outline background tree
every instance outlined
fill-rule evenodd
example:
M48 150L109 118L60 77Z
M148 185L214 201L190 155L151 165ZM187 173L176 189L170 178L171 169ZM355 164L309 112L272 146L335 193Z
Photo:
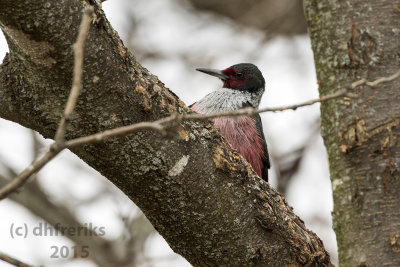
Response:
M331 179L333 188L334 204L333 220L338 242L340 266L400 266L400 147L398 139L400 131L400 102L399 79L376 86L366 84L353 91L357 96L357 101L349 102L340 100L322 104L322 133L329 156ZM314 55L320 94L326 94L349 86L353 81L361 79L372 80L395 73L399 70L400 24L400 9L397 1L368 1L356 0L344 2L305 0L305 8Z

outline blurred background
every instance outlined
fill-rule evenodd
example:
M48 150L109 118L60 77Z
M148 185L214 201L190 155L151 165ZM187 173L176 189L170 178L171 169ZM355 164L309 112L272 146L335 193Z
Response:
M162 1L134 0L108 0L102 6L110 21L124 42L143 66L150 70L188 105L221 86L219 80L195 71L198 66L222 69L241 62L251 62L258 66L266 79L266 92L259 107L274 107L298 103L318 97L318 93L310 41L306 31L301 0L237 0L166 0ZM137 207L114 186L69 151L65 151L52 161L33 179L11 198L0 202L0 251L32 264L50 266L153 266L157 267L178 266L191 266L187 261L172 251L162 237L157 233ZM261 114L270 153L272 158L271 183L287 200L294 210L323 241L335 265L337 261L336 241L331 222L331 213L333 206L327 157L319 129L319 104L292 111ZM30 130L9 121L0 119L0 185L4 184L30 163L34 157L44 152L51 141ZM57 224L73 228L86 227L99 235L79 234L57 236L48 229ZM18 227L27 227L29 232L28 236L22 237L10 234ZM0 57L3 58L8 49L5 39L0 35ZM85 245L90 246L91 252L88 259L82 251ZM0 266L11 266L1 261Z

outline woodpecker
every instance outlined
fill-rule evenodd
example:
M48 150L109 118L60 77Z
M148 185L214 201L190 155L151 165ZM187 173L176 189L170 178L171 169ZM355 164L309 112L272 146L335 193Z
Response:
M195 70L220 78L223 83L222 87L210 93L200 100L191 105L190 108L196 112L203 114L207 114L232 111L246 107L258 108L262 96L265 90L265 81L261 72L254 64L248 63L240 63L227 68L223 70L200 68ZM222 117L213 119L215 126L233 147L248 161L259 176L266 181L268 181L268 171L270 163L260 115L258 114L253 116L242 116L237 119L228 117Z

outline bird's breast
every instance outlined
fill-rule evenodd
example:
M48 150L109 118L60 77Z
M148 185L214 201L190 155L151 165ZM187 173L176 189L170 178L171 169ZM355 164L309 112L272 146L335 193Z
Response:
M256 123L253 117L246 116L242 116L238 118L222 117L213 119L215 126L219 131L236 150L248 161L259 176L262 177L263 160L265 156L262 140L258 133ZM190 108L199 113L206 114L210 113L208 109L204 110L200 104L196 103ZM221 109L214 111L215 112L221 111Z
M255 93L248 92L235 90L227 88L221 88L217 90L210 93L200 100L193 105L192 109L200 113L207 114L225 111L233 111L242 108L244 104L249 103L254 107L258 107L262 94L263 90L262 88Z

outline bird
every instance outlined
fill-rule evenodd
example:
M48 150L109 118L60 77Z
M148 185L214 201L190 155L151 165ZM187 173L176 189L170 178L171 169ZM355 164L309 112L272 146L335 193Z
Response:
M203 68L197 68L196 70L215 77L219 78L223 83L222 87L213 91L198 101L190 105L191 110L201 114L210 114L220 112L227 112L236 110L247 107L258 108L263 94L265 90L265 80L260 70L253 63L239 63L222 70ZM212 119L216 128L218 129L220 133L246 160L253 168L260 178L268 182L268 170L270 167L270 163L267 146L263 130L262 122L259 114L252 116L242 116L238 118L226 117L219 117Z

